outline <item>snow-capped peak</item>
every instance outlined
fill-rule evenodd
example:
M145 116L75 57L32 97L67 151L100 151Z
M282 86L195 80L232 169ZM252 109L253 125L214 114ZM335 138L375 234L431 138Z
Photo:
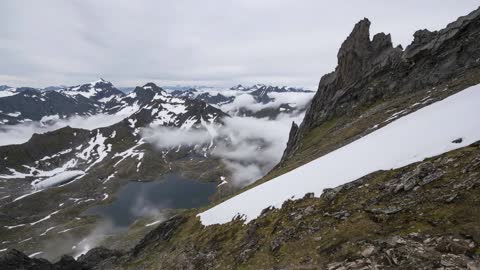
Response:
M99 78L99 80L89 83L92 85L95 85L97 83L110 83L110 84L112 83L103 79L104 78Z
M99 80L85 84L66 88L58 91L70 97L82 96L86 98L93 99L104 103L110 101L112 97L119 96L124 96L123 92L114 87L112 83L101 78Z

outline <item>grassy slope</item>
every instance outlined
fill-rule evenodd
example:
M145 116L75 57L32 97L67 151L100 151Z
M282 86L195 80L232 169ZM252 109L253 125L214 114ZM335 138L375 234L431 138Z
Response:
M411 233L417 233L421 236L432 235L466 235L477 243L469 252L480 252L477 245L480 241L480 212L478 208L480 201L480 146L477 144L395 170L376 172L347 185L334 196L323 196L319 198L306 198L296 201L287 201L281 209L272 210L246 225L239 221L234 221L228 224L211 226L204 228L195 217L196 211L187 212L181 216L186 219L182 225L168 232L170 238L166 240L156 240L142 249L137 256L120 259L123 267L154 269L178 269L184 267L193 266L197 269L271 269L277 267L314 269L318 267L325 267L328 263L361 258L360 253L367 243L372 243L395 236L407 236ZM431 164L432 169L426 175L442 175L437 179L425 185L417 184L414 190L394 192L389 191L389 184L397 182L402 176L413 173L422 164ZM379 213L391 210L399 211L391 214Z
M468 74L464 74L459 78L455 78L434 88L428 88L406 95L394 98L389 98L378 100L374 103L358 108L353 109L348 115L342 115L331 119L323 123L310 131L302 138L300 146L293 156L283 161L279 164L266 175L251 185L234 194L238 194L242 192L290 171L294 169L341 147L389 123L385 121L391 117L395 112L399 112L406 109L410 113L434 102L445 98L470 86L475 85L480 83L480 70L471 70ZM422 100L428 101L423 104L412 106Z

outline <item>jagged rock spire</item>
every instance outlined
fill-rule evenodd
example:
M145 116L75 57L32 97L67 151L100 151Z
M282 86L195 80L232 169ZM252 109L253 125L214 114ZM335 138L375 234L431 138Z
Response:
M375 35L371 41L370 38L370 22L366 17L355 25L352 32L343 43L338 53L338 65L336 70L338 81L338 87L342 87L354 82L363 76L365 72L371 69L372 65L383 60L377 61L384 51L393 49L391 38L389 34L380 33Z
M369 34L370 22L369 20L365 18L356 24L353 30L346 40L342 44L337 56L338 60L337 73L338 71L338 79L340 84L344 85L359 78L363 72L366 60L370 55L371 47Z

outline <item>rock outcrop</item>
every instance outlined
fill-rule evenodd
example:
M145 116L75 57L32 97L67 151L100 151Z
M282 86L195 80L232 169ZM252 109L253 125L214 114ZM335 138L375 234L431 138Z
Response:
M371 40L369 31L370 21L365 19L356 24L352 32L341 46L338 55L338 65L334 72L325 75L321 78L317 92L311 104L306 113L304 120L296 132L291 136L286 150L283 155L282 162L290 158L299 148L303 137L312 130L331 118L358 113L357 109L367 106L384 99L389 99L433 87L456 79L460 76L466 77L472 71L480 69L480 8L467 15L460 18L442 30L433 32L426 30L417 31L414 35L414 40L404 51L401 46L393 47L390 35L382 33L376 34Z
M10 249L4 254L0 256L0 265L2 270L68 270L88 270L93 269L76 260L69 256L63 256L57 263L53 264L48 261L44 259L31 258L19 251L14 249Z

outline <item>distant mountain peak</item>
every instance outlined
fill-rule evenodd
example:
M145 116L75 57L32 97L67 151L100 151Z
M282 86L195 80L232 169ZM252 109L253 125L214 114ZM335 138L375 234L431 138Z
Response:
M86 84L69 87L59 90L62 93L68 96L75 97L80 95L87 98L102 102L106 102L110 100L113 96L122 96L125 94L116 88L114 86L111 82L107 81L101 78L99 80L92 82Z
M7 85L0 85L0 91L1 91L12 88L13 87L11 87Z
M258 83L251 86L244 86L240 84L236 86L230 88L230 90L250 91L263 90L269 92L312 92L312 91L301 88L284 86L275 86Z

